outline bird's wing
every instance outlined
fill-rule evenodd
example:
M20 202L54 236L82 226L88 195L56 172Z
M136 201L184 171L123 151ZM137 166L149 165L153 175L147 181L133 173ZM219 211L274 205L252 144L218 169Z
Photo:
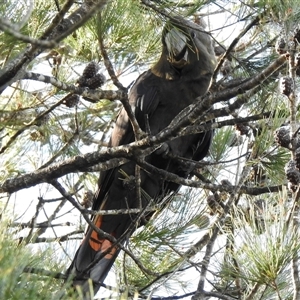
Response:
M76 277L73 281L74 285L80 285L83 290L88 290L88 284L85 279L90 277L93 281L94 290L99 290L99 282L103 282L119 252L119 248L112 244L113 243L99 235L96 231L89 227L82 243L77 251L72 264L66 273L75 273ZM108 210L135 207L136 203L135 191L124 188L120 173L121 170L129 175L134 175L135 165L132 161L122 166L101 172L100 176L98 192L94 195L93 210ZM129 94L129 102L137 120L142 130L145 130L146 126L147 115L150 116L155 110L159 102L158 93L153 75L150 70L138 77ZM125 234L133 221L134 216L123 214L115 215L101 215L95 216L92 221L98 229L99 228L117 239ZM130 121L124 108L123 108L118 116L116 123L111 136L110 145L111 147L127 144L134 141L134 133ZM127 200L125 198L133 198Z
M128 99L137 120L142 130L152 134L156 134L168 125L182 109L194 102L195 98L206 93L214 67L214 56L210 41L210 37L204 32L191 31L192 23L181 20L178 24L178 34L172 35L176 30L171 29L164 31L162 38L163 48L161 57L152 69L142 74L137 80L130 91ZM94 199L93 210L111 210L133 208L145 208L150 200L158 201L178 189L179 185L165 180L161 177L141 169L139 174L141 193L137 193L135 176L136 166L134 161L129 161L121 166L101 173L99 183L99 190ZM103 282L119 252L120 244L113 243L112 239L96 230L90 226L81 245L78 250L68 272L77 276L72 282L81 286L84 294L89 292L88 278L92 279L94 288L97 291ZM113 215L99 215L93 218L94 225L116 239L121 244L134 230L140 223L136 214L117 213ZM199 160L203 158L208 150L212 134L201 133L197 135L185 136L168 141L169 152L176 158L181 156L187 159L193 158ZM123 108L117 119L110 141L111 147L127 144L134 141L134 134L127 112ZM145 158L152 165L183 177L188 177L189 171L178 162L158 153L153 153ZM178 35L182 38L176 43Z
M128 99L137 121L144 132L146 129L147 117L150 117L157 108L159 101L158 87L155 83L155 77L150 70L140 75L132 87ZM114 128L111 135L110 142L110 146L114 147L128 144L134 141L134 133L131 124L125 109L123 107L119 114ZM115 169L111 169L100 173L99 189L95 196L93 204L93 209L97 211L100 207L105 196L109 190L114 178Z
M199 139L195 148L192 158L193 160L198 161L202 160L207 154L209 150L213 136L213 131L211 130L202 133L198 135L199 137Z

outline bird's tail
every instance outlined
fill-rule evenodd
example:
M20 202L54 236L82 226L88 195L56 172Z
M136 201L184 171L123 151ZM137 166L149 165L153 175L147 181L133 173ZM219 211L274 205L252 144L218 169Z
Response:
M89 228L84 239L76 253L72 263L67 271L67 276L72 279L72 283L74 287L79 287L85 298L83 299L91 299L93 293L95 294L103 284L105 279L120 251L118 247L110 241L101 237L96 231L91 228ZM94 223L97 228L101 228L102 224L103 216L96 216ZM111 233L112 237L113 233Z

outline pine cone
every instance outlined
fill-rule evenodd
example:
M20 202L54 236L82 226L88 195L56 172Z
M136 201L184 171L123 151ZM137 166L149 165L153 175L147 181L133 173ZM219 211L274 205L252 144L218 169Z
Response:
M77 81L78 85L81 87L85 87L88 85L86 85L88 78L84 77L85 76L80 76L78 80Z
M285 169L286 176L289 182L293 185L298 185L300 182L300 173L296 168L296 162L292 160L291 160L286 164Z
M89 63L85 68L83 72L82 76L86 78L91 78L95 76L99 70L99 65L95 62L93 61Z
M51 115L47 114L38 119L35 123L36 126L40 126L45 124L50 120L50 116ZM42 113L41 111L40 113Z
M240 133L240 135L247 135L249 131L249 127L243 124L236 124L235 127L235 129L239 131Z
M280 92L285 95L288 96L293 92L293 79L290 77L282 77L280 80Z
M290 140L290 130L289 126L283 126L281 127L276 129L274 134L275 140L280 146L287 148L289 148Z
M91 89L95 89L101 86L105 83L106 79L104 75L102 74L96 74L94 77L87 79L86 84L87 87Z
M286 53L287 52L286 49L286 42L284 38L281 38L277 40L275 47L277 53L281 55L282 54Z
M79 102L79 100L80 98L78 94L69 94L65 97L64 102L64 103L67 107L72 108L70 107L75 107Z

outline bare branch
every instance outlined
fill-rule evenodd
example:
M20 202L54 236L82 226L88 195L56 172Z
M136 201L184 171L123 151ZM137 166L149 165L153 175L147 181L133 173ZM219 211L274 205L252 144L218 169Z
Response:
M49 76L35 73L31 72L26 72L22 79L34 80L42 82L49 83L58 88L65 91L72 92L86 98L92 100L91 102L95 103L103 99L111 100L117 100L122 99L127 97L127 93L123 91L116 91L110 90L104 91L99 89L95 90L92 90L86 87L81 87L70 84L67 84L61 81L54 77Z

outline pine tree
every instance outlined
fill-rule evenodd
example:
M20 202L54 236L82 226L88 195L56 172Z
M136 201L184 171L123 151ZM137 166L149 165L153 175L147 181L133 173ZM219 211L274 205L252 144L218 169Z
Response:
M137 231L125 245L106 286L100 291L112 299L180 299L186 297L194 300L207 299L300 299L298 210L300 174L299 117L297 100L299 80L300 27L298 23L300 12L297 1L229 1L174 1L86 0L82 2L40 1L31 2L11 0L0 6L0 162L1 221L0 252L0 299L80 299L80 291L72 291L64 280L64 272L72 259L83 235L85 226L93 212L91 208L92 196L96 189L99 171L111 168L125 162L133 152L133 147L129 147L127 155L119 149L107 149L107 143L113 123L122 105L126 105L127 94L134 79L153 64L159 58L161 32L166 21L172 17L181 16L202 24L212 36L218 61L209 92L195 103L189 113L181 116L186 125L179 134L188 134L215 129L209 156L197 164L191 179L175 179L183 186L177 194L163 205L148 207L155 212L151 220ZM169 138L164 130L165 142ZM141 155L148 150L142 147Z

